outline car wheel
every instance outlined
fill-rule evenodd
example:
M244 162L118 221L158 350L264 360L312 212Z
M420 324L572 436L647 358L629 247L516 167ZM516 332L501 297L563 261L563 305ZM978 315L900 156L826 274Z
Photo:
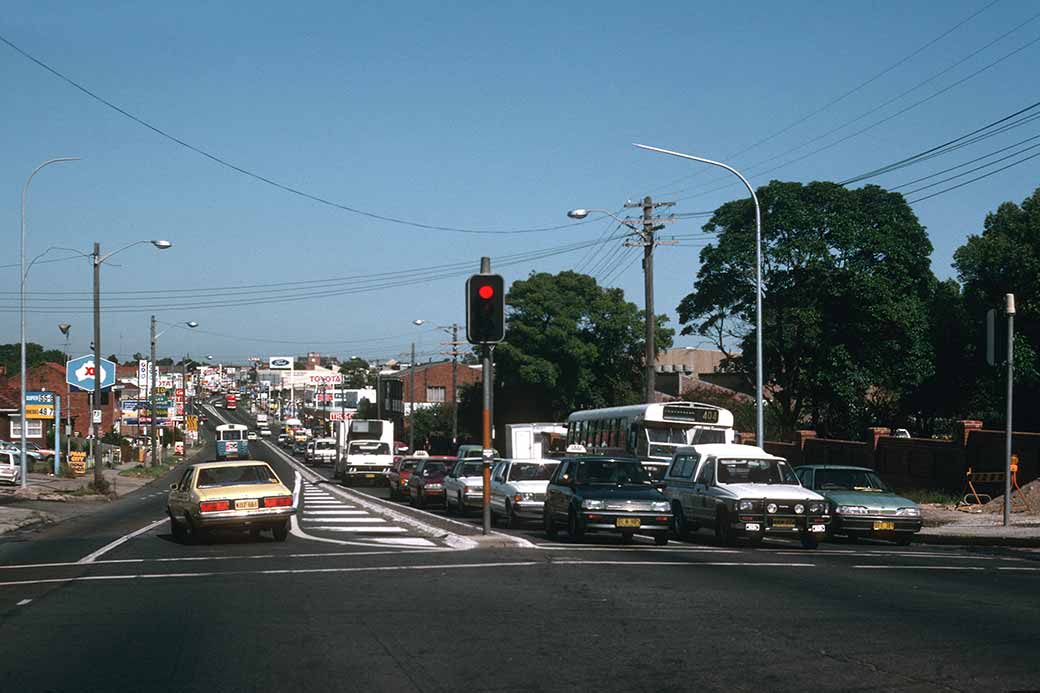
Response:
M633 543L634 539L634 534L630 532L626 532L621 534L622 544L629 544Z
M558 536L558 532L555 521L547 510L543 510L543 527L547 538L554 539Z
M399 493L395 487L391 484L389 487L389 496L390 500L397 500Z
M765 537L761 533L756 533L748 537L749 544L752 546L761 546Z
M902 546L908 546L912 543L913 539L913 535L907 535L905 536L898 536L895 540L896 544Z
M515 512L511 503L507 499L506 504L506 524L509 529L517 529L520 525L520 521Z
M445 496L445 511L447 515L455 515L455 510L453 506L450 501L450 495L446 493Z
M574 508L571 508L568 514L568 533L572 541L577 542L583 540L585 532L583 524Z
M673 503L673 529L678 539L687 539L690 533L690 528L681 504L677 501Z
M736 532L729 521L728 514L725 509L720 508L716 513L715 530L715 535L724 545L731 546L736 543Z
M186 542L193 544L203 544L208 543L210 536L209 532L203 528L194 525L189 515L185 514L185 518L186 522L185 527Z
M177 522L174 518L172 514L170 514L170 527L171 533L175 541L179 543L185 543L188 536L187 532L184 526Z
M415 494L410 491L408 500L411 507L417 507L417 500Z
M816 549L819 543L818 538L812 533L807 532L800 535L801 546L806 549Z
M667 545L669 538L667 532L661 532L654 535L655 545L660 546Z
M463 496L460 491L457 495L457 507L459 515L465 517L467 514L467 510L464 504Z
M417 507L422 508L420 509L425 509L426 505L425 488L416 495L418 496L417 501Z
M272 531L275 541L283 542L287 539L289 532L289 522L287 521L284 523L274 527Z

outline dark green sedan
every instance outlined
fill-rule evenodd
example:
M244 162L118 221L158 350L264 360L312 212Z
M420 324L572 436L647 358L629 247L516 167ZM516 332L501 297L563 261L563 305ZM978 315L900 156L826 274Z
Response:
M873 538L893 541L901 545L908 545L923 524L920 510L916 503L898 495L888 488L873 470L863 467L832 465L806 465L795 468L795 473L804 486L824 496L830 503L832 518L828 531L833 535L844 535L851 539Z

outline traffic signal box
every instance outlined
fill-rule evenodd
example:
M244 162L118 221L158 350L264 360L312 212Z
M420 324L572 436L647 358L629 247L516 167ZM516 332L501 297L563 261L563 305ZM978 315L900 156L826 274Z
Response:
M503 341L505 328L504 317L504 282L501 275L493 274L478 274L470 276L466 284L466 329L467 341L472 344L491 344Z

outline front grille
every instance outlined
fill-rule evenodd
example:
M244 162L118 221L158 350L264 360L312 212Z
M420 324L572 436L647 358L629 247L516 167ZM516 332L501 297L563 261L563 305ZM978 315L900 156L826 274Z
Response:
M606 505L606 510L621 511L644 512L648 512L652 511L652 501L622 501L620 502L608 502Z

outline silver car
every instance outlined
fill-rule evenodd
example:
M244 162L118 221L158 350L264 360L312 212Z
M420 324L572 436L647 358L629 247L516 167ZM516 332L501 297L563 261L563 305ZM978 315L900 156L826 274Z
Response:
M490 504L493 519L502 518L508 527L516 529L523 520L541 520L546 490L549 480L559 463L557 460L535 459L518 460L504 459L495 466L492 473L491 494Z

